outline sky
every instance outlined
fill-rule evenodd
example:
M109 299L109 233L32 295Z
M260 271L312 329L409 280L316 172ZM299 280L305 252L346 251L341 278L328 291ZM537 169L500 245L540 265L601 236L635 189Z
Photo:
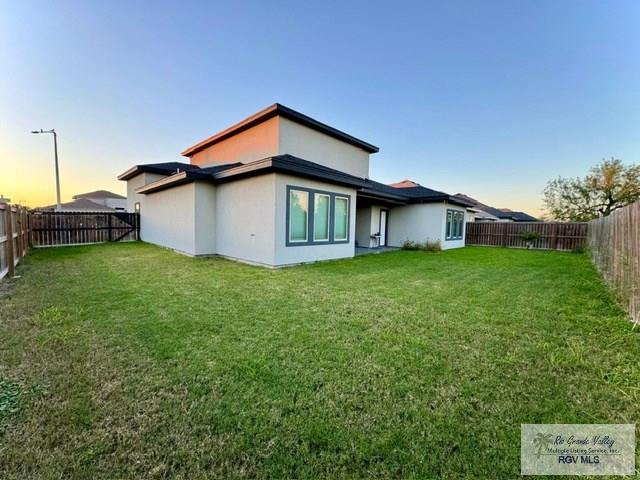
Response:
M181 150L277 101L380 147L380 153L371 156L371 178L388 183L407 178L448 193L466 193L490 205L539 214L542 207L541 193L548 180L561 176L580 176L603 158L616 157L627 163L640 162L640 1L555 1L285 2L181 2L14 1L0 0L0 194L33 207L55 203L52 136L30 134L30 130L54 128L58 131L62 196L64 202L76 194L102 188L124 194L126 185L115 177L135 164L182 160Z

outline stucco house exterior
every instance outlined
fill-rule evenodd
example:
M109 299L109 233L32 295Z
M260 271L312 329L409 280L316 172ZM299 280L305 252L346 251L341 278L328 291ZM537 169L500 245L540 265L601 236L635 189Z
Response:
M83 199L91 200L90 201L117 211L122 211L126 210L127 204L127 200L124 196L105 190L98 190L90 192L75 195L72 197L74 200Z
M104 190L98 190L72 196L72 201L60 204L60 211L67 212L122 212L126 211L127 205L127 198L115 193ZM56 204L36 208L36 210L43 211L54 211L58 208Z
M407 181L387 186L369 178L369 159L379 148L280 104L275 104L185 150L182 154L189 161L136 165L117 177L127 183L127 210L140 212L141 239L191 255L218 255L250 263L275 267L322 260L353 257L357 247L401 246L404 241L439 240L444 249L464 246L464 234L468 201Z
M455 196L467 202L472 205L468 210L470 213L468 221L483 222L500 222L504 223L531 222L538 222L540 220L524 212L516 211L506 208L498 208L492 207L480 202L474 198L462 193L457 193Z

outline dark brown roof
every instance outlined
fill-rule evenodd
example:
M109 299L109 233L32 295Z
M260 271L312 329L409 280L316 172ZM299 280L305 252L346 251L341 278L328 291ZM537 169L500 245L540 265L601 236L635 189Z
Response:
M466 207L469 203L461 199L443 192L420 186L409 188L397 188L368 179L358 177L312 162L288 154L284 154L246 163L224 164L211 167L201 168L195 165L189 165L188 169L182 168L178 172L174 167L175 163L163 164L151 164L154 171L161 173L163 167L166 177L140 187L136 192L144 194L152 193L195 181L206 181L214 184L218 184L273 172L288 173L294 175L352 187L365 195L404 204L409 203L420 203L447 202ZM146 171L146 165L135 166L139 171ZM118 178L123 179L127 172Z
M246 163L236 163L204 168L195 168L180 171L169 176L141 187L135 192L140 193L151 193L198 180L208 181L215 184L224 183L258 175L275 172L288 173L303 177L327 181L333 183L359 188L365 185L366 180L288 154L284 154Z
M503 220L511 220L515 222L536 222L540 220L524 212L510 210L506 208L500 209L486 205L467 195L461 193L457 193L456 196L464 199L472 204L472 206Z
M375 153L379 151L379 148L375 146L305 115L281 104L276 103L254 114L224 130L211 136L200 142L188 148L181 153L184 156L190 156L208 147L235 135L276 116L281 116L286 118L342 141L360 148L370 153Z
M158 174L169 175L178 172L176 171L196 170L200 168L196 165L192 165L187 163L177 162L166 162L164 163L148 164L136 165L132 167L118 176L118 180L128 180L141 173L154 173Z
M72 197L73 199L86 198L90 199L93 198L109 198L122 199L126 199L126 197L109 191L103 190L97 190L91 192L75 195Z

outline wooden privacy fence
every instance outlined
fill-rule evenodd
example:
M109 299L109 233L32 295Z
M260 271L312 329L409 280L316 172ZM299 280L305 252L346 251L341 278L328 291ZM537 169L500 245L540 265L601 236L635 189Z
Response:
M0 203L0 279L7 275L14 276L15 272L15 267L22 257L26 256L29 246L29 224L30 216L27 210L21 207L4 203Z
M497 246L543 249L562 250L572 250L584 247L586 243L588 224L584 222L574 222L568 223L552 222L466 222L466 245ZM539 237L533 240L524 240L521 235L534 232Z
M122 212L40 212L36 211L31 213L31 239L33 247L64 246L119 241L139 240L139 214Z
M589 223L588 244L592 260L605 279L615 291L635 322L640 323L640 201L614 212L609 216L593 220Z

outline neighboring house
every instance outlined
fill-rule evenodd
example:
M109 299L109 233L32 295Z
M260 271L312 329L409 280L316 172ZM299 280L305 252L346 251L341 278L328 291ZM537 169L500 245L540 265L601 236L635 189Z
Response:
M80 198L69 202L61 203L61 207L60 211L73 212L83 211L100 212L115 212L116 210L110 207L97 203L85 198ZM56 204L47 206L36 208L37 211L56 211Z
M486 205L467 195L457 192L456 197L460 198L471 204L469 221L483 222L536 222L540 220L524 212L517 211L513 211L507 208L500 209Z
M124 211L127 207L127 200L124 196L105 190L98 190L82 194L74 195L72 199L87 199L93 202L110 208L119 211Z
M140 212L141 239L191 255L218 255L260 265L277 266L354 256L355 247L401 246L404 241L440 241L443 248L464 247L466 208L472 205L463 199L407 181L394 185L386 185L369 179L369 156L379 151L377 147L279 104L275 104L185 150L182 154L190 163L174 162L133 166L117 178L127 182L127 210Z
M497 222L501 221L499 218L476 207L469 207L467 210L469 214L468 222Z

